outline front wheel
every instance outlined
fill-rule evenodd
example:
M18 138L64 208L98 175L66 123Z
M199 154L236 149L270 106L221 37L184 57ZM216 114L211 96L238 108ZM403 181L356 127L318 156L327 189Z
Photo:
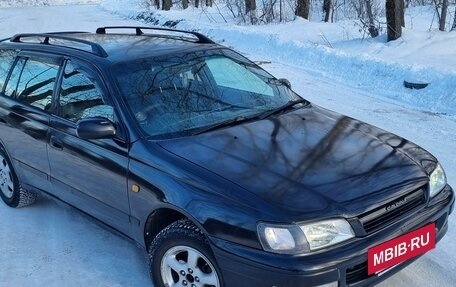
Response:
M207 239L198 227L188 220L180 220L171 224L159 233L152 243L149 249L149 255L150 273L155 286L161 286L172 287L176 286L191 287L222 287L221 274L216 264L216 262L208 243Z

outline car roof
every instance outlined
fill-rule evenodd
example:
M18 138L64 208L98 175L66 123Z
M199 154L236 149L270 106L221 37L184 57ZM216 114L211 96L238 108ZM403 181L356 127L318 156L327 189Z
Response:
M18 34L8 39L3 40L2 43L14 43L15 48L19 47L30 48L34 50L67 52L71 54L77 53L81 55L85 55L89 57L102 58L106 59L113 63L148 57L165 56L163 55L185 53L222 47L216 44L203 35L195 32L178 30L163 28L139 27L102 27L97 29L97 33L79 32L64 32L42 33ZM120 30L114 30L114 33L106 33L106 29L122 29L122 33L117 32ZM148 33L150 29L153 33ZM125 29L129 32L124 33Z
M114 62L115 62L138 58L159 56L183 52L192 52L196 50L205 50L219 45L206 43L204 44L187 39L156 35L139 35L111 34L103 35L88 33L86 34L78 34L76 37L97 43L101 45L108 55L107 58Z

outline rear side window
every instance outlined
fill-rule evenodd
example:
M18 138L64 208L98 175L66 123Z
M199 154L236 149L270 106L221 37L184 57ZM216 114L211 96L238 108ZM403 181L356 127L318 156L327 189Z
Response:
M26 60L25 58L19 58L17 62L6 85L5 91L4 93L6 96L14 98L16 95L17 86Z
M15 67L7 84L5 92L6 95L44 110L49 109L51 105L52 97L53 92L59 68L60 66L46 59L24 58L20 58Z
M7 79L8 74L14 61L16 54L16 52L11 50L0 50L0 92L2 92Z
M65 68L60 91L59 102L59 115L64 118L74 122L78 121L80 119L91 117L104 117L113 120L114 116L114 111L111 105L107 104L105 101L106 97L102 87L101 82L95 73L79 63L75 61L68 61Z

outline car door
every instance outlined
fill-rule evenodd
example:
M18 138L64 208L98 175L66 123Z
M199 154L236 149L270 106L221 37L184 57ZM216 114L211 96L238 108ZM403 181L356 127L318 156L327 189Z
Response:
M63 58L40 53L33 53L21 52L15 60L7 81L2 90L0 104L0 139L11 159L22 184L31 185L42 190L49 191L51 187L49 179L50 169L47 153L47 138L49 119L49 111L59 69ZM10 50L3 53L12 53Z
M78 137L76 130L78 120L91 117L103 117L112 121L120 128L114 109L101 78L91 64L76 60L66 60L59 86L55 112L50 119L49 143L48 150L51 173L51 179L56 195L77 208L97 218L123 233L128 234L130 229L129 218L129 206L127 194L127 184L128 150L123 140L118 138L93 140L88 140Z

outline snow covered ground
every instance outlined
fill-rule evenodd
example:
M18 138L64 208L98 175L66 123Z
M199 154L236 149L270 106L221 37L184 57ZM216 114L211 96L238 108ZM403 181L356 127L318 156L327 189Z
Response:
M404 39L388 44L381 39L362 41L351 22L329 25L298 20L292 23L258 27L229 25L220 19L215 23L219 13L195 10L183 12L176 11L154 16L161 24L171 19L187 19L178 24L178 28L198 29L216 40L234 48L253 59L272 62L262 66L278 77L287 77L297 92L317 104L365 121L403 136L423 146L439 158L446 169L450 184L456 187L456 59L453 55L452 43L456 41L456 33L425 32L426 24L416 15L425 15L426 11L409 15L418 31L406 30ZM94 221L69 208L46 199L42 199L30 208L13 210L0 203L0 286L148 286L149 280L144 254L133 243L102 228ZM70 6L11 8L0 9L0 39L21 32L36 32L66 30L83 30L94 31L96 27L105 25L144 24L124 17L135 18L139 10L130 1L105 0L102 5L76 5ZM382 286L454 286L456 279L456 217L452 215L448 234L435 249L401 272L385 282ZM404 79L430 81L432 85L421 91L406 90L401 84ZM100 2L87 0L75 1L79 3ZM40 1L24 0L25 5ZM52 3L63 4L64 0L57 0Z

